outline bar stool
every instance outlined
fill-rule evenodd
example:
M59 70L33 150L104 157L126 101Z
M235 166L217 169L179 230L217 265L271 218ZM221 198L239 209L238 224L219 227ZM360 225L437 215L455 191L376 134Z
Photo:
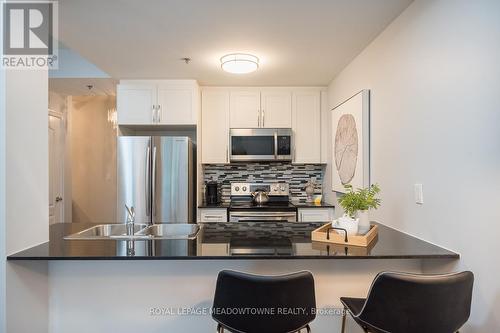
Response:
M217 332L221 333L225 330L236 333L261 333L265 332L284 333L299 332L302 328L310 332L309 323L315 319L315 298L314 279L311 273L305 271L279 276L260 276L235 271L223 270L218 275L213 305L212 318L218 323Z
M348 310L356 323L362 327L365 332L418 333L424 332L429 333L448 333L457 332L468 319L470 314L473 284L474 277L472 272L467 271L458 273L441 275L426 275L390 272L383 272L378 274L373 281L367 299L342 297L340 299L344 306L344 312L342 320L342 332L345 332L346 313Z

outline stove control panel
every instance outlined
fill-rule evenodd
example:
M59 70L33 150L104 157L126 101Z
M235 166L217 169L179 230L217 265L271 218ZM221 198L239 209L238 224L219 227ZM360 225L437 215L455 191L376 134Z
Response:
M253 192L260 191L264 191L268 193L268 195L275 196L289 196L289 185L286 183L231 183L231 196L250 196Z

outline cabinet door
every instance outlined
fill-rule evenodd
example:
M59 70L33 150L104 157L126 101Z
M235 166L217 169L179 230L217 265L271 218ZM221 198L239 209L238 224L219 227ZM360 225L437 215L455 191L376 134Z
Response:
M248 90L250 91L232 91L230 94L230 128L255 128L259 127L260 121L260 92L258 91Z
M135 85L123 84L117 85L117 121L119 125L134 125L153 124L153 119L155 112L154 108L156 104L156 85L140 84Z
M299 222L330 222L333 218L333 209L331 208L306 208L304 209L299 209L298 212L298 218Z
M195 92L193 87L187 85L165 84L160 84L158 87L158 104L160 108L159 113L159 124L178 125L189 125L196 124L196 115L195 106L193 102L195 98Z
M227 222L227 210L225 209L216 209L211 208L207 209L201 209L200 212L200 222Z
M266 90L261 92L261 127L270 128L292 128L292 96L290 91L280 91Z
M293 93L293 119L294 141L294 163L321 163L321 128L320 91L298 91Z
M229 123L229 99L230 101L229 91L209 90L202 91L202 107L201 136L202 158L202 163L228 163L228 158Z

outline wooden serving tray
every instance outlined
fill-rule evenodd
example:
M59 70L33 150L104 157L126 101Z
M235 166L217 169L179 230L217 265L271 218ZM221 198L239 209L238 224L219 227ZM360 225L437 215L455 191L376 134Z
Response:
M343 255L348 256L369 256L373 247L376 243L376 241L372 241L367 247L357 246L351 246L343 244L338 244L323 242L315 241L311 243L312 249L320 251L324 254L331 256L339 256Z
M376 237L378 233L378 225L371 225L369 230L366 234L362 235L345 236L344 232L339 233L333 228L331 222L312 231L311 239L314 241L323 242L353 246L367 247Z

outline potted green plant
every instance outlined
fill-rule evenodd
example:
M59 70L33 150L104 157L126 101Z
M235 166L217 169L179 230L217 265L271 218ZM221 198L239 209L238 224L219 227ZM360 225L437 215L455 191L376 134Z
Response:
M339 224L345 226L349 223L353 223L357 225L360 233L366 232L370 227L368 214L368 210L372 209L376 209L380 206L381 200L375 196L380 193L380 188L377 183L365 188L359 188L355 190L351 185L345 185L346 193L339 198L339 203L345 212L344 216L339 219Z

